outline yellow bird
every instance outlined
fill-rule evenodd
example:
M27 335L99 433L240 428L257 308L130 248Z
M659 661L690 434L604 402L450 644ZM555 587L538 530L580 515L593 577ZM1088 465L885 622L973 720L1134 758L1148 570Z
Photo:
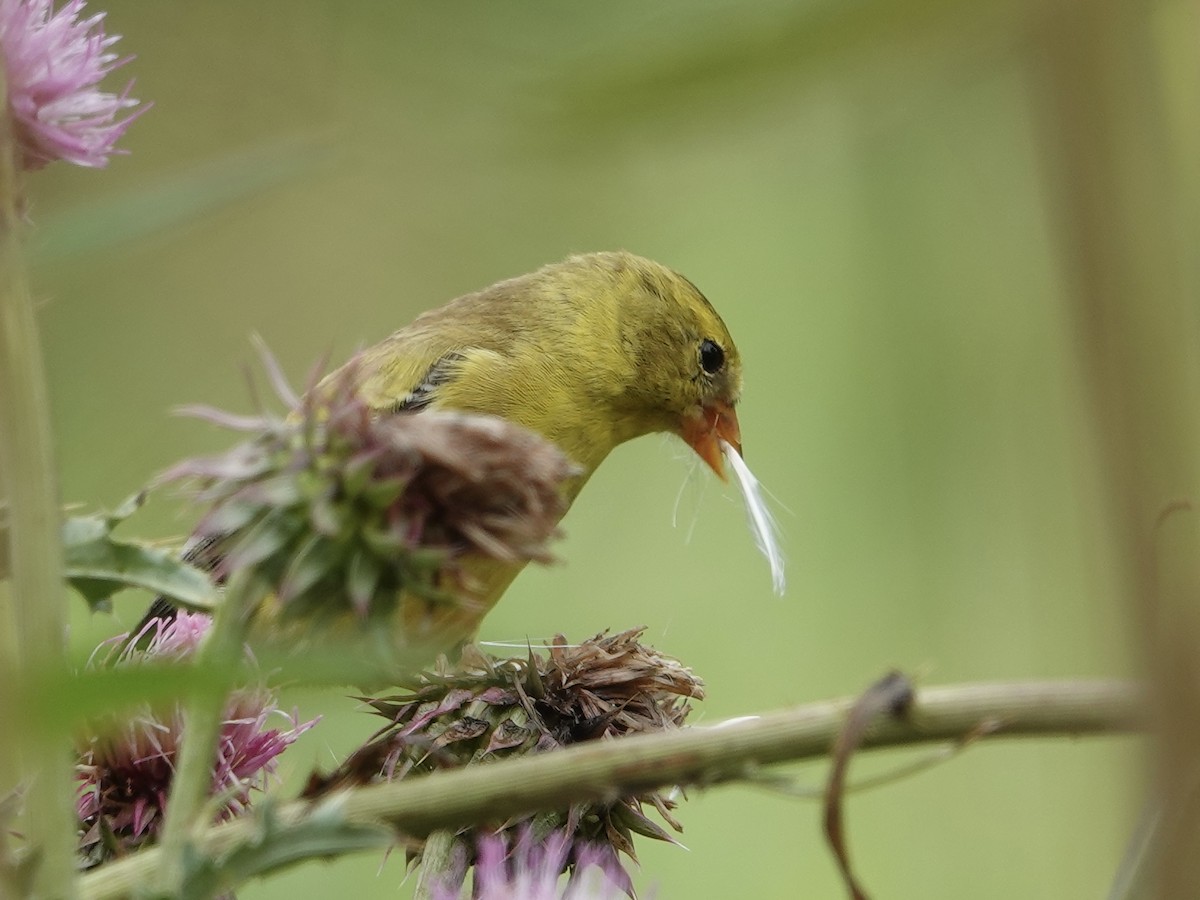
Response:
M569 503L616 445L652 432L676 433L723 479L722 439L741 453L740 434L735 408L742 386L741 360L728 330L705 296L686 278L665 266L627 252L600 252L576 256L464 296L425 314L346 364L356 366L362 395L372 407L382 410L454 410L499 415L539 433L562 449L583 471L568 488ZM524 565L487 560L472 569L480 611L437 626L469 637ZM404 618L412 629L428 611L413 601L406 606Z
M739 424L734 410L742 387L741 359L727 329L709 302L689 280L665 266L626 252L582 254L464 296L422 316L329 375L322 384L353 382L356 392L373 410L419 414L424 410L447 410L498 415L544 436L577 464L581 473L566 485L566 509L604 458L620 443L654 431L678 434L720 477L725 478L723 443L741 455ZM424 652L450 649L473 637L484 617L525 564L483 557L463 561L472 592L460 605L435 604L414 594L402 594L393 642L395 649L418 647ZM268 601L257 613L257 626L293 647L319 637L297 622L294 629L282 621L280 604ZM194 544L188 555L200 564L215 564L223 546L219 534ZM146 620L173 615L161 599L151 608ZM744 489L743 465L734 465Z

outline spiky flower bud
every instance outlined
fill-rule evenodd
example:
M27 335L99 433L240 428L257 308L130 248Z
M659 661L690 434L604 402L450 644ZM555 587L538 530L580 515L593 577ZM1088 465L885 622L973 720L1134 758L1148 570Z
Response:
M125 714L89 723L87 734L79 739L77 815L81 824L80 849L86 865L95 865L154 839L161 825L184 727L183 707L176 701L163 707L141 706ZM271 691L261 684L238 689L227 698L212 774L211 794L222 800L217 819L225 819L242 811L250 802L252 790L263 790L280 754L318 720L301 723L296 714L281 712ZM181 612L172 621L152 620L140 634L122 634L106 642L109 653L98 665L133 666L164 659L182 659L190 657L211 624L208 616Z
M390 722L330 776L312 778L308 791L311 797L344 785L421 776L433 771L558 749L576 743L679 728L690 711L690 700L703 698L703 682L679 662L640 643L641 628L613 635L602 634L574 646L558 635L546 654L530 652L527 659L491 657L469 647L458 668L425 673L413 680L400 695L367 701ZM653 807L676 832L683 829L671 814L675 800L659 791L540 813L461 832L468 846L492 831L504 832L509 843L518 842L526 829L539 839L557 831L568 835L570 849L563 857L563 868L577 864L582 849L616 863L618 852L634 858L633 833L673 842L669 833L648 817L646 807Z
M351 365L297 399L268 356L266 363L277 392L291 412L247 418L205 409L191 411L218 424L251 432L250 440L217 457L188 460L167 473L166 479L190 478L211 510L197 528L197 536L210 550L218 578L246 568L275 590L273 618L310 625L354 618L361 624L402 621L405 628L389 637L397 644L431 642L447 606L471 623L452 637L463 639L486 610L471 597L474 584L462 561L470 556L512 563L550 559L548 544L566 507L561 487L577 470L562 452L534 433L497 417L434 412L388 413L372 409L357 391L357 373Z

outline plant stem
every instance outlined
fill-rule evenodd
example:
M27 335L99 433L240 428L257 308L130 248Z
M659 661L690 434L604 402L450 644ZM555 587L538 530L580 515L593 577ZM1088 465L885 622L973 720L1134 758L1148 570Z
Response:
M548 808L679 785L709 785L742 779L762 765L827 756L853 699L813 703L728 724L631 737L396 782L351 789L338 796L337 806L350 823L386 822L402 832L419 835ZM967 684L920 690L906 718L883 721L862 742L867 749L979 738L1133 733L1143 729L1144 700L1135 685L1113 681L1066 680L1060 681ZM103 866L82 879L82 897L93 900L122 897L148 885L157 873L162 850L152 848ZM255 841L262 828L253 815L205 829L195 842L200 853L214 857ZM280 828L301 823L315 804L301 800L272 812Z
M182 744L167 806L162 836L161 882L170 894L176 894L184 878L185 855L189 840L207 823L200 820L210 795L226 694L215 694L207 690L193 690L185 706ZM234 671L241 665L248 614L262 593L261 586L251 573L242 569L231 576L223 603L218 607L210 630L196 656L196 664L217 671Z
M413 900L431 900L438 895L439 884L453 868L455 864L455 854L456 838L454 830L438 830L427 837L421 856L420 869L417 884L414 890Z
M1047 181L1063 253L1066 296L1076 329L1079 360L1091 409L1103 507L1114 549L1104 557L1129 605L1131 632L1149 679L1147 698L1158 738L1151 753L1153 805L1160 813L1152 897L1200 897L1200 797L1195 789L1200 780L1200 641L1200 566L1200 522L1193 508L1200 495L1200 349L1195 326L1200 207L1189 144L1200 99L1200 81L1194 76L1195 36L1200 20L1193 4L1182 4L1166 29L1168 5L1128 0L1094 0L1050 5L1040 23L1041 66L1031 81L1039 108ZM1193 77L1167 79L1171 49ZM1186 506L1192 513L1171 514Z
M22 193L11 116L0 110L0 475L8 502L8 529L13 639L0 642L5 657L0 675L12 679L18 692L28 693L39 674L55 675L65 667L66 616L60 540L60 514L44 368L22 243ZM28 841L40 854L33 890L39 896L57 898L74 896L75 849L74 762L66 741L26 734L23 747ZM18 722L8 721L9 742L23 732ZM0 98L8 95L0 76Z

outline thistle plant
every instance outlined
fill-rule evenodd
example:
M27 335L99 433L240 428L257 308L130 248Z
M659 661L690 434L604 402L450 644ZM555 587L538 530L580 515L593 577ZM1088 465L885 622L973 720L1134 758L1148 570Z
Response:
M656 89L704 86L697 70L735 76L738 58L758 67L801 59L805 84L826 76L803 49L818 46L834 67L869 44L885 55L916 37L945 37L948 61L989 36L1027 59L1013 68L1034 110L1038 170L1049 175L1033 206L1056 230L1064 307L1090 408L1079 418L1097 460L1088 495L1103 515L1111 594L1130 597L1149 687L1094 679L905 688L903 705L868 694L743 718L719 728L680 728L702 687L690 672L625 632L506 661L467 647L456 662L434 658L471 636L489 601L478 588L488 567L547 558L574 467L553 446L499 419L368 408L357 394L353 365L297 397L273 374L285 410L248 419L208 411L209 419L249 433L229 454L180 464L167 479L188 479L207 508L190 553L213 577L191 568L172 593L161 584L170 552L109 538L120 515L96 517L72 538L63 525L41 348L24 256L30 213L28 174L58 160L93 168L107 166L129 124L147 109L125 86L101 87L126 62L104 18L79 0L0 1L0 467L0 717L0 897L211 896L293 862L402 842L420 862L428 898L596 900L627 891L636 835L672 841L678 787L763 778L762 768L789 760L834 758L824 798L826 832L851 896L866 896L850 865L843 807L858 750L936 742L963 748L993 736L1061 737L1155 731L1148 833L1137 833L1110 895L1200 897L1193 800L1199 754L1194 541L1176 531L1197 493L1199 369L1191 320L1195 240L1176 232L1195 223L1194 156L1194 26L1182 4L1077 3L996 14L983 3L965 24L917 8L862 29L857 8L814 17L788 11L782 28L719 29L721 40L658 56L643 76L588 64L584 97L644 95L648 102L608 104L644 114ZM348 639L371 654L331 653L351 671L387 672L400 692L369 701L387 725L331 775L314 779L304 799L268 805L257 798L282 754L311 723L282 712L244 652L247 639L313 652ZM146 586L193 611L166 610L112 643L85 672L67 671L64 576L99 610L113 590ZM735 443L721 444L780 590L784 564L768 511ZM182 679L180 699L140 703L158 691L156 663ZM437 365L403 406L424 407L448 370ZM333 679L323 670L298 677L326 685ZM1014 110L1004 92L1005 134ZM127 565L140 552L141 578Z
M65 616L62 600L62 560L58 539L59 505L44 367L23 249L26 218L25 173L58 159L90 167L103 166L135 114L128 90L116 96L100 89L99 82L122 62L111 53L117 37L104 34L102 14L83 18L84 0L72 0L55 13L49 0L0 0L0 54L2 58L4 106L0 118L0 349L0 478L9 509L8 555L11 560L11 584L16 603L3 613L10 640L0 641L0 679L17 698L32 695L32 668L54 673L64 670ZM72 896L73 846L71 835L70 759L66 747L31 738L0 742L0 795L23 783L27 817L23 828L38 862L30 874L31 889L45 896Z
M177 700L163 705L140 704L136 709L89 722L78 742L79 753L77 809L80 823L80 850L86 866L93 866L153 841L160 830L184 727L182 706ZM210 796L214 797L215 820L224 820L247 810L253 792L264 790L282 752L318 720L300 722L297 714L279 710L273 692L261 681L234 690L225 701L219 740L211 761ZM212 625L207 615L181 612L170 620L152 619L137 633L122 633L106 642L107 653L94 662L93 668L121 668L184 660L192 656Z
M349 636L358 655L365 651L392 675L430 659L471 633L485 609L472 598L473 583L460 564L469 557L507 561L550 558L547 545L565 508L564 484L577 470L561 451L534 433L497 417L444 413L379 413L361 397L356 367L349 365L297 398L267 352L263 361L285 413L242 417L202 407L190 411L215 423L250 433L249 439L221 455L186 461L165 474L163 481L188 480L209 511L196 529L200 560L229 586L214 627L197 661L221 670L237 664L238 650L247 635L295 650L313 640L325 643ZM169 883L180 885L185 844L204 796L207 767L219 724L219 709L198 699L188 712L188 734L164 832Z
M703 699L703 682L681 663L641 643L641 628L614 634L601 634L574 646L559 635L544 654L531 651L526 658L496 658L470 648L457 668L444 667L412 679L403 693L368 701L372 709L390 722L331 775L312 778L307 794L314 797L346 785L420 777L436 771L549 752L574 744L677 729L684 724L694 699ZM636 861L634 834L673 842L671 834L646 814L653 808L675 832L683 829L671 813L677 803L671 794L653 791L523 816L458 832L460 852L468 852L489 834L516 847L554 837L565 844L559 849L540 851L562 863L557 874L586 860L598 861L627 889L632 885L619 860L621 853ZM439 872L440 884L449 876Z
M120 58L112 49L121 36L106 34L103 28L104 12L85 16L85 0L70 0L55 11L51 0L0 0L0 45L7 88L7 99L22 167L32 171L59 159L85 167L105 167L111 154L124 152L115 145L133 120L150 108L129 96L132 80L117 94L101 91L98 85L109 73L131 61L131 57Z
M350 623L360 631L380 631L378 645L398 650L440 649L464 631L447 623L478 618L486 611L472 598L473 581L461 564L465 558L550 561L549 541L558 534L557 523L566 508L562 486L577 470L562 452L536 434L498 417L449 413L381 413L369 406L357 389L357 372L351 365L297 398L264 350L264 363L286 412L243 417L200 406L186 410L219 425L250 433L250 439L219 455L185 461L164 474L163 481L185 480L195 487L195 500L210 509L195 529L196 557L222 581L243 570L260 588L262 604L241 614L269 622L273 638L300 632L330 637L330 629Z

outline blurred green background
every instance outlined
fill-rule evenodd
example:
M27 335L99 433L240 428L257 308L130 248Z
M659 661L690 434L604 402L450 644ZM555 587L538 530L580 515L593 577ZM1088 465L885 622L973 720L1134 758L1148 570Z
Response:
M185 401L249 410L243 369L255 365L248 335L260 333L297 382L325 354L338 361L446 299L577 251L623 247L679 268L711 298L738 341L747 371L741 418L748 462L776 499L791 571L787 596L775 598L733 492L693 466L676 439L642 438L612 455L566 519L561 566L525 572L485 624L482 639L520 641L647 624L649 641L693 667L710 686L692 721L708 722L858 690L893 666L926 682L1128 673L1131 661L1097 501L1096 467L1067 312L1037 117L1023 3L634 3L143 2L110 0L107 25L138 58L122 72L155 107L134 125L107 173L55 167L33 181L34 252L65 500L112 506L180 456L225 447L229 437L168 412ZM1139 807L1138 745L1128 741L1020 741L979 746L930 772L851 798L848 819L853 856L867 885L887 898L1098 897L1107 889ZM687 849L642 843L640 884L661 898L841 896L815 803L737 786L695 791L681 812ZM323 895L407 896L403 858L372 855L306 866L238 892L245 899ZM328 766L376 726L353 702L331 692L296 700L327 718L282 760L288 785L316 764ZM157 497L125 530L159 537L186 534L197 513L176 497ZM137 620L147 598L125 595L112 616L75 616L76 656ZM1188 6L1164 4L1157 14L1166 61L1187 41L1197 56ZM881 772L911 757L860 759L854 773ZM798 782L819 786L825 769L814 764L794 771Z

